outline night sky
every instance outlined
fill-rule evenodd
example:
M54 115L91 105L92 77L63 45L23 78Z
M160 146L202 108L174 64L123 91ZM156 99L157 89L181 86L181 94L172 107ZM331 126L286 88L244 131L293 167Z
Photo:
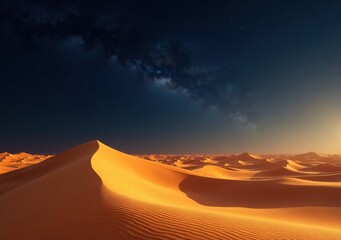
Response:
M0 7L0 151L42 153L56 153L92 139L98 139L112 147L129 153L238 153L246 151L260 153L297 153L311 151L341 154L341 1L251 1L220 1L216 0L156 1L139 0L109 1L31 1L1 0Z

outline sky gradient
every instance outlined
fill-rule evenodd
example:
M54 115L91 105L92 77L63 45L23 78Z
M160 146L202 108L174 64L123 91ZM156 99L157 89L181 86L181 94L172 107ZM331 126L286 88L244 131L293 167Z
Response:
M98 139L114 148L130 153L239 153L245 151L259 153L298 153L310 151L330 153L341 153L341 14L341 1L140 1L136 0L114 1L29 1L3 0L0 4L0 110L0 151L42 153L56 153L89 140Z

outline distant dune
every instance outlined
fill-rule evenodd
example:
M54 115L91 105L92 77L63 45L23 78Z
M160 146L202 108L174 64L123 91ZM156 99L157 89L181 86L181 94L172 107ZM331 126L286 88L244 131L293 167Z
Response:
M341 239L341 165L336 155L324 156L313 154L287 156L281 155L254 155L248 154L220 156L206 155L146 155L136 156L128 155L113 149L97 141L92 141L78 146L55 156L35 156L22 154L17 156L6 153L0 155L0 171L7 172L0 175L0 240L19 239L64 239L204 239L323 239L334 240Z
M29 166L33 164L35 164L44 160L52 156L53 155L32 155L24 152L15 154L11 154L7 152L3 152L5 153L0 153L0 174L3 173L15 170L21 168Z

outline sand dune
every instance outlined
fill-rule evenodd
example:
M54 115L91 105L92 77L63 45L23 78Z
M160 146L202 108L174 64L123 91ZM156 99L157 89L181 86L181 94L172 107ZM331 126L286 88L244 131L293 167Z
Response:
M324 160L325 158L324 156L314 152L306 152L308 153L298 154L297 155L293 157L293 159L298 160L304 160L311 161Z
M267 170L265 170L254 175L254 177L266 177L275 178L292 177L296 177L300 176L305 175L304 173L295 171L287 168L285 167L278 167L278 168Z
M186 156L173 156L166 162L167 155L150 157L149 161L117 151L97 141L92 141L69 150L31 166L0 175L0 240L13 239L341 239L341 182L328 182L301 179L287 174L300 169L299 176L326 176L321 173L305 173L300 165L289 162L279 164L247 154L236 156L217 157L206 155ZM252 165L264 164L263 168L253 169L234 169L224 164L243 166L239 161ZM174 166L175 162L195 165L195 170L189 170ZM286 168L291 164L292 169Z
M2 153L0 153L0 174L29 166L33 164L35 164L44 160L52 156L53 155L33 155L26 153L22 152L22 153L13 154L6 152Z
M304 168L308 166L306 166L304 165L296 162L292 160L286 160L287 164L286 167L291 170L295 171L299 171Z
M238 171L233 169L223 168L217 166L209 165L204 166L204 167L194 170L194 172L202 174L207 177L219 178L226 179L233 179L246 180L250 179L254 174L255 176L255 171L250 171L246 170L242 171Z
M314 166L303 168L302 171L306 171L319 172L341 172L341 167L333 165L334 164L326 163L322 163L324 164L319 164Z

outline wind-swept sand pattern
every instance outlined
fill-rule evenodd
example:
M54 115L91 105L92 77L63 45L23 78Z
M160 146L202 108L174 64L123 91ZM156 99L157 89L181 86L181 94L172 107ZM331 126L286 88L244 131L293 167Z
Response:
M223 156L201 155L162 155L142 156L148 160L117 151L97 141L93 141L74 148L34 165L0 175L0 240L13 239L336 239L341 239L341 183L339 179L341 172L338 167L338 160L334 155L332 163L326 162L328 158L306 161L295 156L256 156L247 154Z

